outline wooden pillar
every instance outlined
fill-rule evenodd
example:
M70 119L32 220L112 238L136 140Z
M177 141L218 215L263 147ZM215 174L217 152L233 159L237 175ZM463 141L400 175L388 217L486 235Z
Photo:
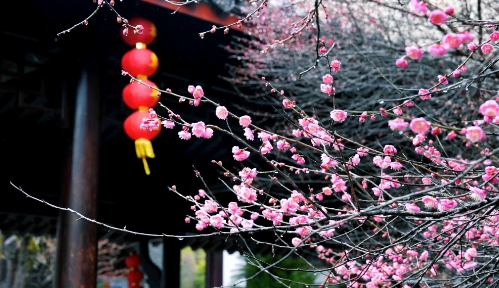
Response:
M206 255L206 288L221 287L223 284L223 250L211 250Z
M143 270L147 276L147 284L151 287L160 287L161 277L161 271L152 261L150 257L149 241L148 237L143 239L139 240L138 251L139 249L139 256L141 260L141 265Z
M71 154L68 158L68 166L65 173L65 182L62 193L63 205L79 212L89 218L96 219L97 215L97 200L98 178L100 123L100 107L97 63L88 61L90 64L84 67L81 72L76 91L75 114ZM55 282L55 288L92 288L96 287L97 241L97 225L84 220L79 220L77 215L69 212L62 212L59 214L58 229L57 256Z
M161 284L160 288L180 288L181 264L181 244L179 240L174 238L169 238L165 237L163 240L163 267L161 280Z

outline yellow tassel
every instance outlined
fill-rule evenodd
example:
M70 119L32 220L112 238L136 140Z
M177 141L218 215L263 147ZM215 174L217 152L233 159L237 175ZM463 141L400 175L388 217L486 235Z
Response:
M147 161L145 157L142 158L143 162L144 168L146 175L150 175L150 171Z
M142 159L143 161L144 168L146 175L150 175L150 171L146 158L155 158L155 155L153 149L152 144L149 140L142 138L135 141L135 144L137 157Z

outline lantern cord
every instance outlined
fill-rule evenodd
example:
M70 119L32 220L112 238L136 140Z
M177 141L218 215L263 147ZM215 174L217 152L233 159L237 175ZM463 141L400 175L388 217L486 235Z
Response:
M150 175L150 170L147 162L146 157L143 157L142 159L144 167L144 168L146 175Z

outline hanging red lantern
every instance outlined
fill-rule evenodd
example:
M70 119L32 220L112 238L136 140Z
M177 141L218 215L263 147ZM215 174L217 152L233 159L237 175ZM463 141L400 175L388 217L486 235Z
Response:
M143 30L142 34L136 34L129 28L128 33L124 33L123 31L127 27L122 27L120 33L121 36L124 41L131 46L135 46L137 42L138 43L142 43L146 45L150 44L156 39L157 33L156 26L150 21L146 19L138 17L136 17L129 20L128 24L129 24L135 27L142 24ZM127 34L127 36L124 35Z
M143 111L139 110L130 115L125 121L124 124L125 131L128 136L134 140L143 139L151 140L155 138L160 133L161 127L159 124L158 129L150 131L151 130L146 130L140 129L140 126L143 122L143 118L149 118L149 111Z
M138 285L141 282L144 277L143 273L139 270L132 270L127 274L127 278L130 284L131 282L132 286L134 282L135 283Z
M132 109L135 110L139 109L139 107L147 107L151 108L155 106L159 102L160 98L157 91L148 87L149 86L156 88L158 86L151 81L147 80L141 80L144 84L139 83L135 82L129 84L124 88L123 93L123 99L126 105Z
M140 266L140 257L138 255L134 254L126 258L125 263L127 267L131 268L135 268Z
M161 129L161 125L158 125L158 128L152 131L148 129L146 130L141 129L141 125L144 118L150 119L150 115L148 111L140 110L130 115L124 122L124 128L127 135L134 140L135 140L135 144L137 157L142 159L145 171L148 176L150 172L146 159L147 158L156 158L150 140L154 139L159 134Z
M159 61L155 53L148 49L137 49L135 48L128 52L124 55L121 62L123 70L127 72L134 77L148 77L154 74L158 69Z

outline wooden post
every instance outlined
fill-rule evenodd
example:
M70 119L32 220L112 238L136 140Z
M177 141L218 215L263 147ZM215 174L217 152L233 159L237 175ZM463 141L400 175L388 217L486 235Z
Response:
M63 187L63 205L72 209L92 219L97 219L97 201L99 154L100 120L100 107L97 63L88 61L89 65L82 70L76 92L75 115L71 155L68 160L65 183ZM58 226L57 256L55 286L57 288L77 287L92 288L96 287L97 241L97 225L78 218L75 214L68 212L60 212Z
M206 253L206 288L221 287L223 284L223 250L213 250Z
M161 284L160 288L180 288L181 264L181 247L179 239L163 237L163 266Z

